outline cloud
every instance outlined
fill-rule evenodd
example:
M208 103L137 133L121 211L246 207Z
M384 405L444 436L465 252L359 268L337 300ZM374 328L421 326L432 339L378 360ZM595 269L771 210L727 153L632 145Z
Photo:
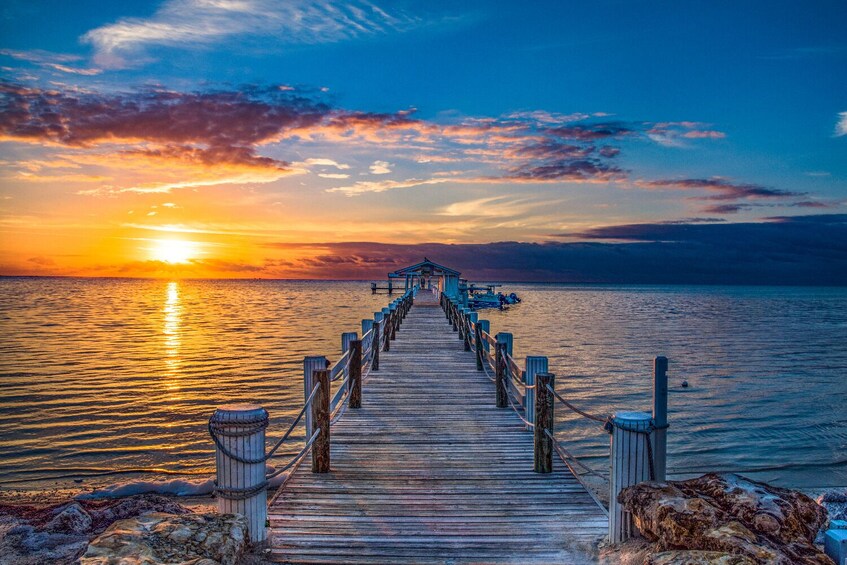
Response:
M14 59L24 61L40 67L71 74L90 76L94 76L102 73L102 69L92 68L87 68L73 67L66 64L79 61L83 58L76 55L54 53L42 50L18 51L20 50L1 49L0 54Z
M847 135L847 112L839 112L837 120L834 135L837 137Z
M327 166L336 168L342 170L346 170L350 168L350 166L346 164L339 163L334 160L326 158L309 158L304 161L304 164L310 166Z
M377 160L370 165L369 170L371 174L376 175L388 174L392 172L391 167L393 166L386 161L381 161Z
M736 183L721 177L705 178L667 179L648 181L641 180L634 182L637 187L648 189L693 190L705 191L710 194L692 197L697 200L712 201L720 201L720 204L713 204L701 210L705 213L720 214L730 214L754 206L748 200L762 200L781 201L806 195L805 193L771 188L751 183ZM798 205L785 202L779 202L783 205Z
M380 278L401 266L418 262L425 256L461 271L463 276L472 280L537 281L667 284L755 284L844 285L847 280L847 214L775 217L759 223L696 222L617 225L558 235L576 241L539 243L503 242L480 244L387 244L360 242L305 244L283 243L267 245L303 258L290 260L281 274L298 277L369 279Z
M343 194L347 196L356 196L367 193L379 193L397 189L416 187L418 186L440 184L452 180L445 178L417 179L412 178L400 181L391 180L377 181L359 181L351 185L332 188L327 190L327 192L335 192Z
M327 0L288 0L281 2L270 0L166 0L150 18L124 18L86 33L81 40L94 46L96 63L106 68L124 68L151 60L147 52L157 46L186 48L211 45L240 36L263 37L268 41L284 44L306 44L331 42L406 29L415 24L415 20L400 13L390 13L365 0L338 3Z
M677 122L659 122L651 125L647 131L648 138L665 147L672 147L683 148L688 146L684 140L699 139L722 139L726 137L726 133L709 128L709 124L691 121L679 121Z

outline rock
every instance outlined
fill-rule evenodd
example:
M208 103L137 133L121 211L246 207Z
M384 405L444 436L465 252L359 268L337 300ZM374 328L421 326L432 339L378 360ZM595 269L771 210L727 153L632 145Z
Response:
M646 561L646 565L754 565L757 563L746 556L738 555L733 555L722 552L691 550L676 550L658 553L653 555Z
M90 543L80 565L149 565L161 563L195 565L235 565L247 546L247 521L243 516L231 514L192 514L174 515L162 513L153 513L135 518L117 521Z
M774 487L732 474L709 474L687 481L647 482L624 489L618 499L633 516L637 527L648 540L656 542L658 551L679 550L707 551L744 556L753 563L786 565L803 564L831 565L832 561L812 544L816 533L826 520L826 511L810 498L796 491Z
M86 534L90 529L93 522L91 517L78 503L74 502L64 507L52 520L45 525L44 529L50 532L56 533L79 534Z

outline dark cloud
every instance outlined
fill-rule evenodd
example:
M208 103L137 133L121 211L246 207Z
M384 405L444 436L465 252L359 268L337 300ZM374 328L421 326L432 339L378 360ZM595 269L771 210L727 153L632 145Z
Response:
M760 223L733 223L639 224L615 226L559 235L584 240L571 243L535 243L503 242L484 244L420 244L328 243L321 246L323 259L306 264L294 265L286 272L293 276L323 278L380 279L400 266L417 262L424 256L462 271L463 275L473 280L538 281L664 284L744 284L847 285L847 214L792 217L776 217ZM310 245L278 244L285 249L310 248ZM327 261L331 256L342 257L341 261ZM363 257L371 258L367 264L361 261Z
M703 179L692 178L686 179L668 179L649 181L640 181L636 184L643 188L690 190L696 190L701 189L715 193L701 198L707 200L727 200L744 199L781 198L802 196L804 193L795 192L765 187L757 184L741 183L734 183L723 178L714 177Z

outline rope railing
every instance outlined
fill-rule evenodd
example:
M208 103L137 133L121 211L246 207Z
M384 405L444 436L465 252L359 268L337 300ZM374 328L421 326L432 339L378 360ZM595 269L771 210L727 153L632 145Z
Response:
M556 454L599 503L598 494L583 481L583 477L590 475L609 484L610 540L617 542L627 538L633 530L630 516L617 503L617 494L623 488L643 480L663 480L666 475L667 381L667 358L657 356L654 361L653 416L640 412L620 412L612 416L595 415L577 406L555 389L555 378L548 370L548 359L544 357L527 357L525 369L512 357L513 337L508 333L491 334L489 321L482 320L455 297L442 294L441 305L448 320L463 341L465 350L473 352L477 361L477 369L495 384L497 408L510 407L528 428L533 429L535 445L535 471L549 473L552 469L552 452ZM553 429L553 412L557 404L590 422L602 424L603 429L612 434L610 460L614 471L610 476L588 466L556 439Z
M344 377L346 370L349 366L349 350L343 354L335 364L331 366L330 371L330 381L334 382Z

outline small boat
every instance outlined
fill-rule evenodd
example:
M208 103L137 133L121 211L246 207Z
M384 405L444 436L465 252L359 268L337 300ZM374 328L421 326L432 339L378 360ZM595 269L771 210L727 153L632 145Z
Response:
M481 287L473 286L468 287L469 304L473 309L490 308L506 309L510 305L518 304L521 300L515 293L506 295L501 292L496 292L496 287L501 286L492 284Z

